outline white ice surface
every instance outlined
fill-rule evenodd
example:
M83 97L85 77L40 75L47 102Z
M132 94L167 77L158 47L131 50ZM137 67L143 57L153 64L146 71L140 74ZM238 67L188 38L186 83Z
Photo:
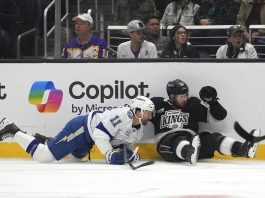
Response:
M74 162L64 161L48 164L42 164L29 159L0 159L0 198L15 198L19 197L26 198L50 197L57 198L110 197L138 197L136 198L147 197L186 198L205 197L209 198L252 197L265 198L265 161L240 161L212 160L199 162L194 166L190 166L185 163L170 163L159 161L152 165L132 171L128 165L109 165L102 161L80 162Z

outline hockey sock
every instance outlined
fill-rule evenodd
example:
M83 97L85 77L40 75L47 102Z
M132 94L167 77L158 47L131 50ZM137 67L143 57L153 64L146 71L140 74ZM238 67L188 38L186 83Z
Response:
M15 141L28 153L29 153L32 157L38 145L40 144L39 141L30 135L23 133L19 131L19 132L16 133L14 137L14 141Z
M235 145L235 140L229 137L225 137L222 141L219 148L219 152L224 155L231 155L233 153L232 150L234 143Z
M177 146L175 151L177 156L178 157L185 160L185 157L187 153L190 142L186 140L182 140L184 141L179 142Z
M52 153L50 151L47 145L41 144L39 144L34 154L33 155L33 159L40 162L44 163L48 163L52 162L56 160Z
M19 132L16 133L14 137L14 141L18 143L24 150L32 156L34 160L36 160L40 162L51 162L56 160L50 151L47 145L44 145L42 144L36 139L32 136L19 131Z

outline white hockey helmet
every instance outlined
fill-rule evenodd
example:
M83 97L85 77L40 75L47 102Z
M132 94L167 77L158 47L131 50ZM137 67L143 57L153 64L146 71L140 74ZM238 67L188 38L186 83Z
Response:
M148 111L153 112L155 110L155 106L153 102L148 98L144 96L138 96L132 100L131 105L131 109L133 110L134 114L137 108L141 109L142 114L144 111Z

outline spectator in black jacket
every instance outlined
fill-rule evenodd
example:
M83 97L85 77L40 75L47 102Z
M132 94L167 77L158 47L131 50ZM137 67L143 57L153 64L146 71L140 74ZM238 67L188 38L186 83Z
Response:
M194 17L194 21L195 25L231 25L236 24L236 17L239 10L239 3L238 3L233 0L203 0L201 4L201 6ZM194 45L197 44L201 44L220 45L224 43L225 42L226 30L214 29L210 30L193 30L191 33L191 37L208 37L210 38L191 40L191 41ZM214 52L215 54L216 49L210 48L209 52ZM223 38L212 38L211 40L211 37L225 37Z
M198 11L194 17L194 21L196 25L232 25L236 23L236 17L239 10L239 4L233 0L203 0L201 6Z
M188 34L187 30L184 26L180 25L177 25L171 30L170 39L166 47L163 51L161 57L162 58L199 58L200 56L198 52L188 41Z
M16 47L17 27L20 21L20 15L19 10L17 7L15 0L1 0L0 3L0 58L14 58L16 55Z

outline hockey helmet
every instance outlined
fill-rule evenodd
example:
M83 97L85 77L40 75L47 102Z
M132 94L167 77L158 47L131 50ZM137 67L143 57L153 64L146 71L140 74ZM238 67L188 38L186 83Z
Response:
M166 86L168 96L170 96L172 94L177 95L188 94L189 90L187 84L181 80L179 79L175 79L177 80L169 81L167 84L167 88Z
M131 105L131 109L133 110L134 114L137 108L141 109L141 112L148 111L153 112L155 110L155 106L153 102L148 98L144 96L138 96L132 100Z

